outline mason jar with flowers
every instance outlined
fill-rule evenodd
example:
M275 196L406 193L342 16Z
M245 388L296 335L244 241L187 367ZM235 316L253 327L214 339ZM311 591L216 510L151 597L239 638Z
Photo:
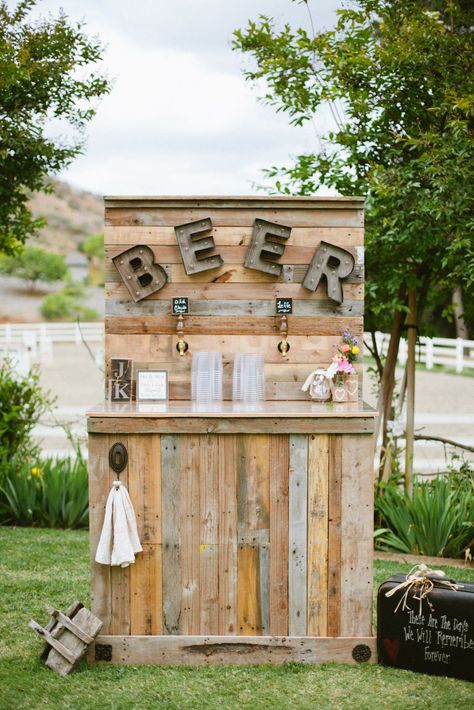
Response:
M330 366L328 371L332 380L332 396L334 402L358 401L358 375L355 369L354 364L360 351L358 338L347 330L342 334L342 342L336 346L337 351Z

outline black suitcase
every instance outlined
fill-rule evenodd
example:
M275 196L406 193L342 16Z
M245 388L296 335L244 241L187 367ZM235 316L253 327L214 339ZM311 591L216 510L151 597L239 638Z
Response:
M408 609L399 603L406 589L399 590L389 598L385 594L406 580L406 575L396 574L382 584L378 590L377 607L377 644L379 664L436 675L444 675L466 680L474 681L474 583L455 581L460 588L456 590L447 588L435 581L434 586L427 598L423 599L420 614L420 601L414 598L416 591L410 590L407 596Z

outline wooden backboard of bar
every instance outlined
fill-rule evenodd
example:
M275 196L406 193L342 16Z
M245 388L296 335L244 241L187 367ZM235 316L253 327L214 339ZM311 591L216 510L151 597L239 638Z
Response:
M373 411L361 402L326 405L312 403L300 387L311 370L328 365L345 328L362 339L364 286L362 198L221 197L111 198L105 200L106 298L106 364L118 356L169 371L169 401L154 408L140 403L104 403L89 411L91 552L94 559L108 492L115 475L109 468L108 453L113 443L122 442L128 450L128 465L119 478L129 487L144 551L129 569L108 568L92 562L93 611L104 623L96 659L114 663L254 663L305 660L375 661L375 644L371 628ZM167 282L148 297L134 301L112 259L136 245L147 245L167 275ZM211 349L224 353L224 401L215 412L190 402L192 352ZM235 352L264 354L267 401L248 411L232 402L232 365ZM324 277L314 291L302 285L320 242L342 248L355 260L352 272L342 280L342 303L330 298ZM177 349L177 316L171 312L174 298L188 298L188 312L183 314L187 351L181 357ZM289 349L284 356L279 351L281 315L276 315L276 298L291 299L292 307L287 319ZM245 265L257 221L266 269L257 268ZM211 266L193 274L193 259L181 257L186 234L195 259ZM176 228L183 227L179 247ZM262 223L269 232L262 242Z

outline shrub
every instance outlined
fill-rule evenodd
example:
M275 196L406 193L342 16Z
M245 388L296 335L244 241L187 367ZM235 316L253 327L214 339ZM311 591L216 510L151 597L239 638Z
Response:
M10 525L34 526L53 528L83 528L88 526L88 476L86 463L78 449L76 458L55 459L48 458L38 462L35 466L23 465L17 470L12 470L7 473L0 488L0 523Z
M16 467L16 461L30 462L37 453L37 448L30 434L42 415L53 405L54 400L49 393L43 392L40 383L40 376L37 368L32 368L26 376L19 376L14 370L11 361L5 359L0 366L0 483L6 471Z
M43 248L27 246L19 255L8 257L4 257L0 262L0 271L7 274L16 276L29 282L34 289L38 281L47 282L54 282L65 278L68 272L64 257L60 255L49 252Z
M378 485L376 490L375 509L380 514L381 526L376 532L376 546L383 550L434 556L462 556L464 550L474 545L474 482L473 473L466 463L457 472L452 471L446 476L438 477L431 481L419 482L416 478L411 496L400 488L396 481Z
M44 298L41 304L40 311L43 317L47 320L73 320L92 321L98 319L98 314L96 310L85 306L80 302L79 298L71 293L69 287L67 287L56 293L50 294Z

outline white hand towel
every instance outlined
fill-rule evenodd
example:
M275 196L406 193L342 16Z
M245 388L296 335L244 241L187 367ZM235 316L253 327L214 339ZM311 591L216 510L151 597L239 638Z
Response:
M104 521L95 559L98 563L108 565L126 567L130 564L135 562L135 554L143 550L138 537L135 513L126 487L119 481L115 481L109 494L106 505Z

